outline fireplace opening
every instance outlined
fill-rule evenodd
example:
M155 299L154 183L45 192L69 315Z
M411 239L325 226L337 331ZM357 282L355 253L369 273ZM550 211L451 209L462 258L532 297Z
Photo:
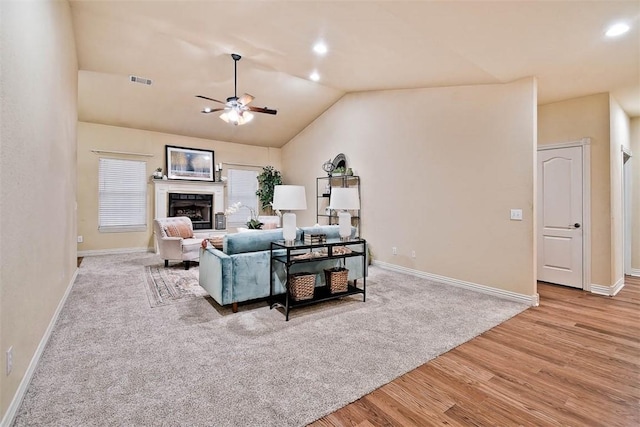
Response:
M212 221L213 215L213 194L197 194L169 193L168 217L186 216L190 218L192 222L194 230L203 229L213 229L213 225Z

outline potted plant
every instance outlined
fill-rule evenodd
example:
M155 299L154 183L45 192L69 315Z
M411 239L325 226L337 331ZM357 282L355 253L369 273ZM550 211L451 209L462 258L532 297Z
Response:
M274 186L282 184L282 179L281 172L277 170L272 166L264 166L262 172L257 177L259 185L259 188L256 193L259 199L261 205L261 209L270 213L272 213L272 206L274 191Z
M162 167L157 167L153 173L153 178L156 179L162 179L163 176L162 171Z

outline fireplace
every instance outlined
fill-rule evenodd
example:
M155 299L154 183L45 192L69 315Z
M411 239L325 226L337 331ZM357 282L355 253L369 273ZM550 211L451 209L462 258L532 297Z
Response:
M199 216L203 218L204 223L198 223L199 219L195 219L197 215L192 219L199 232L215 233L215 224L214 213L224 211L225 207L224 182L211 182L172 180L154 179L153 184L155 188L155 201L154 218L164 218L177 215L176 209L180 209L184 211L187 206L195 204L196 208L202 210L204 204L206 205L211 204L211 209L207 212L199 212ZM189 200L188 198L184 199L176 198L173 200L180 202L181 206L175 208L170 212L169 208L170 204L170 196L175 194L186 196L195 196L192 203L182 203ZM208 200L204 200L200 196L205 196Z
M185 216L189 217L192 222L194 230L213 229L213 194L177 193L168 193L168 217Z

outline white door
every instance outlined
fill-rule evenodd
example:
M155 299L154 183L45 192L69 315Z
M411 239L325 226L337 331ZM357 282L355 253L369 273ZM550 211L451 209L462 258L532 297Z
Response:
M537 216L538 220L537 245L537 280L579 288L583 288L583 192L582 147L571 147L538 151L537 169L538 191Z

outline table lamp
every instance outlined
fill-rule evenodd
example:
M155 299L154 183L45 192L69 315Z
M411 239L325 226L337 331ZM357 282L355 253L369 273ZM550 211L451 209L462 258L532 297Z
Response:
M339 234L342 241L349 241L351 234L351 216L348 210L356 210L360 209L359 193L357 188L332 188L330 199L329 208L335 210L339 210L338 216L339 220Z
M307 210L305 187L293 185L276 185L274 188L273 209L282 211ZM292 212L287 212L283 214L283 237L286 245L292 245L296 239L296 215Z

